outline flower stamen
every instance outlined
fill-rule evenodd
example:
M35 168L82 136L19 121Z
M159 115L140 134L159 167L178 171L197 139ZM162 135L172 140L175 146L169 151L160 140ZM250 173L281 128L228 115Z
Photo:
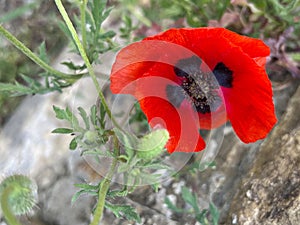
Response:
M199 57L193 56L186 59L179 60L174 69L175 74L178 76L181 82L178 88L172 86L168 86L166 90L167 92L167 96L170 101L175 107L179 107L183 100L186 99L193 105L196 111L203 114L212 112L217 110L220 105L222 104L222 100L218 92L220 85L214 74L211 72L203 72L200 68L202 61ZM220 74L221 67L219 66L216 71ZM178 90L180 90L180 94Z
M221 103L221 99L216 90L220 87L217 82L214 78L211 73L205 73L199 70L199 71L195 72L191 75L185 76L184 80L181 85L185 94L186 98L190 100L191 104L196 108L197 112L208 113L212 111L215 111L220 104Z

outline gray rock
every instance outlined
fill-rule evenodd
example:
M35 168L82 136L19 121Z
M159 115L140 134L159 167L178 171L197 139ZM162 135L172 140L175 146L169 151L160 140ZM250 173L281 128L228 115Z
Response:
M237 189L236 194L234 198L225 224L232 224L232 218L235 217L235 224L256 225L260 224L273 225L298 225L300 220L300 171L299 167L300 163L300 120L299 116L300 106L300 89L299 87L288 106L285 114L268 139L264 142L256 156L254 163Z

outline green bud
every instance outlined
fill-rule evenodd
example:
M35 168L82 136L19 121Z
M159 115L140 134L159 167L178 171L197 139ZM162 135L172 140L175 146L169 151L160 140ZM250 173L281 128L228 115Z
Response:
M92 131L88 130L89 131L86 131L84 135L84 139L83 139L86 144L91 144L96 142L98 137L98 133L96 131Z
M137 157L142 159L149 160L155 158L161 154L166 144L169 139L169 134L167 130L165 129L157 129L159 130L155 130L141 138L137 146L137 154L136 152Z
M3 199L7 200L6 204L15 215L18 215L25 214L31 211L37 201L37 187L36 183L31 180L27 177L23 175L14 175L6 178L1 182L0 187L0 196L1 204Z

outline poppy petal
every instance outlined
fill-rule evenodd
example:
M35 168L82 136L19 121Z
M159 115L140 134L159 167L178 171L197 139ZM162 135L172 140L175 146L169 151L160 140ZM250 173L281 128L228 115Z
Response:
M199 133L199 127L197 130L197 123L189 111L183 110L185 111L178 110L167 101L163 99L155 97L146 97L140 101L141 107L147 117L151 127L162 126L169 131L170 138L166 146L170 154L175 151L186 152L197 152L203 150L205 147L205 143Z
M276 122L276 118L272 96L272 87L265 70L256 63L255 60L251 59L245 53L239 52L239 60L243 62L242 66L238 61L233 58L229 58L227 64L229 68L234 68L234 77L233 88L222 88L226 104L226 110L230 121L235 131L241 140L246 143L253 142L266 137ZM230 50L234 56L241 49L234 48Z
M156 40L151 41L142 41L134 43L124 48L119 52L113 65L110 78L111 80L111 89L113 93L125 93L122 89L127 86L130 85L131 89L127 88L127 94L131 94L134 93L136 86L129 84L142 77L149 76L161 76L169 78L174 79L175 75L173 69L168 73L162 73L165 66L173 67L176 63L182 57L190 57L195 54L188 49L178 44L164 41Z
M213 113L209 113L201 115L199 115L199 120L201 129L205 129L208 130L222 126L228 119L226 111L226 108L224 104L222 104L220 108L216 111Z
M257 58L253 58L256 63L263 68L265 67L267 59L265 58L267 57L255 57Z
M197 29L191 28L184 28L182 29L171 29L167 31L152 37L149 37L143 40L162 40L167 41L178 44L190 49L196 53L199 46L203 46L205 49L205 45L201 42L204 40L207 40L213 43L217 43L212 40L222 39L226 39L225 41L239 47L243 52L247 54L252 58L257 58L257 61L259 61L266 58L270 53L268 46L264 44L264 42L258 39L240 35L234 32L228 30L224 28L201 28ZM177 36L180 37L179 39L173 38ZM216 47L212 49L217 49Z
M207 48L202 47L197 50L200 55L212 69L220 62L221 62L233 71L233 77L232 88L222 87L224 97L226 106L227 115L235 131L241 140L247 143L256 141L256 140L264 138L269 132L276 122L272 97L272 91L271 84L265 71L256 61L257 58L253 59L240 48L225 40L221 37L215 37L209 40L202 40L203 45ZM214 52L210 50L214 48Z
M253 38L245 36L242 36L236 33L223 28L218 28L218 33L221 29L222 30L222 34L221 35L227 39L232 43L237 46L241 48L243 52L250 56L252 58L261 57L265 57L269 56L270 52L270 50L267 45L264 44L264 42L258 39Z
M154 127L158 125L162 126L168 130L170 135L170 139L166 146L169 152L171 153L175 151L186 152L194 152L199 151L205 148L205 143L199 133L199 120L198 115L192 108L188 101L184 100L181 104L177 105L172 104L168 98L167 93L167 87L171 86L176 87L181 87L172 81L163 77L153 76L148 76L135 81L138 82L135 96L140 103L141 107L147 118L151 127Z

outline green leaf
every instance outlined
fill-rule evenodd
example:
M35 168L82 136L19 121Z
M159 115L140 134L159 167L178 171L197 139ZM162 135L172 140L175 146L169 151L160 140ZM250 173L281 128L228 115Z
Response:
M89 130L90 128L89 120L87 114L83 108L81 107L79 107L78 110L79 111L82 118L85 124L86 129Z
M0 23L4 23L12 20L17 18L21 16L25 13L26 13L37 6L39 4L35 3L29 3L31 4L26 4L17 8L16 9L5 14L0 17Z
M46 52L46 48L45 41L43 41L38 48L39 55L40 59L44 61L45 63L49 64L50 61L48 57Z
M100 118L99 122L102 129L105 129L106 120L105 119L106 111L104 106L101 102L100 104Z
M110 7L106 9L102 14L102 20L103 22L106 18L107 20L107 18L112 10L113 10L113 7Z
M90 117L91 121L94 126L97 126L97 109L96 105L93 105L90 110Z
M105 4L104 6L104 1L100 0L95 0L93 1L92 12L93 18L95 22L95 23L99 23L100 19L100 13L104 10Z
M135 6L133 5L128 5L128 8L130 12L131 13L141 22L148 27L151 27L152 22L151 21L151 20L144 16L142 12L136 10Z
M108 31L104 33L100 35L99 34L99 38L105 39L108 38L112 38L117 34L113 31Z
M154 174L147 173L139 173L141 174L137 174L139 175L134 178L140 179L139 180L140 183L137 183L137 185L142 184L148 183L153 184L157 183L161 180L158 179L162 176L159 174L152 173Z
M107 196L112 197L123 197L127 196L129 192L127 188L127 186L123 186L125 187L121 190L117 190L109 191L107 195Z
M65 128L57 128L53 130L52 133L53 133L68 134L73 133L73 129Z
M77 137L73 138L69 145L69 149L71 150L75 150L77 147L78 143L77 142L77 138L75 138Z
M118 168L118 173L124 173L132 170L132 166L128 163L126 163L120 162Z
M114 157L113 154L109 151L105 151L97 149L92 149L94 150L86 150L82 151L81 155L90 155L103 156L109 158Z
M126 14L124 16L123 14L122 20L126 26L127 27L131 28L132 26L132 20L130 16Z
M126 205L114 205L107 202L106 201L105 207L113 212L114 214L117 218L124 217L128 220L132 220L137 222L140 223L141 221L140 216L136 213L134 208L132 206Z
M211 214L213 225L218 225L218 223L220 215L219 211L215 205L211 202L209 205L209 209Z
M182 187L181 193L182 191L182 196L185 201L186 202L192 206L195 212L195 214L199 214L200 212L200 211L197 200L197 196L191 192L188 188L184 187Z
M265 9L267 5L267 1L256 0L252 0L252 1L257 8L263 11L265 11Z
M57 118L62 120L66 120L71 123L71 125L74 131L77 131L82 130L79 125L79 124L78 120L70 110L68 107L65 110L55 106L53 106L53 109L55 113Z
M134 153L134 151L137 147L137 145L139 141L137 137L132 134L126 133L117 128L113 128L113 130L119 141L124 147L128 157L130 159L133 157Z
M158 192L160 187L161 187L161 184L159 183L155 183L151 185L151 186L155 193L157 193Z
M80 70L84 70L86 67L86 65L76 65L71 61L69 62L62 62L61 64L66 66L71 70L75 70L73 71Z
M210 225L208 220L206 216L207 216L208 211L209 210L205 209L203 210L198 214L196 214L196 219L199 223L200 222L201 225Z
M18 96L32 94L43 94L48 93L54 91L61 91L61 88L62 87L53 85L53 87L44 87L37 81L27 76L21 74L21 76L23 79L30 87L25 86L15 81L15 84L7 83L0 83L0 92L8 92L12 94L12 96Z
M16 84L6 83L0 83L0 92L8 92L12 93L13 96L18 96L30 94L32 94L35 92L30 88L20 84L17 82L14 83Z
M23 74L20 75L25 82L32 88L30 89L35 89L33 88L37 89L42 86L39 82L34 79L31 78Z
M88 190L82 189L84 190L81 190L75 193L72 198L71 201L72 205L75 201L77 201L79 197L83 194L88 194L93 196L97 196L99 194L95 191Z
M94 0L93 3L92 8L92 12L93 20L95 24L95 34L98 35L101 25L105 18L102 17L102 13L104 13L105 12L106 0Z
M57 118L61 120L65 120L63 119L67 120L69 119L67 113L65 112L66 111L58 107L54 106L53 105L53 109L56 115L56 119Z
M168 197L166 197L165 200L165 204L166 204L168 208L177 213L183 213L184 211L185 210L181 209L174 205Z
M77 183L79 184L74 184L74 186L85 190L98 190L99 188L99 186L97 185L92 185L84 183Z
M71 203L73 204L76 200L77 202L77 200L80 196L81 195L86 192L84 191L86 190L81 190L77 192L72 196Z
M66 110L65 111L67 116L67 120L70 121L73 126L75 126L75 124L77 125L79 124L77 119L73 114L69 108L70 107L66 107Z

